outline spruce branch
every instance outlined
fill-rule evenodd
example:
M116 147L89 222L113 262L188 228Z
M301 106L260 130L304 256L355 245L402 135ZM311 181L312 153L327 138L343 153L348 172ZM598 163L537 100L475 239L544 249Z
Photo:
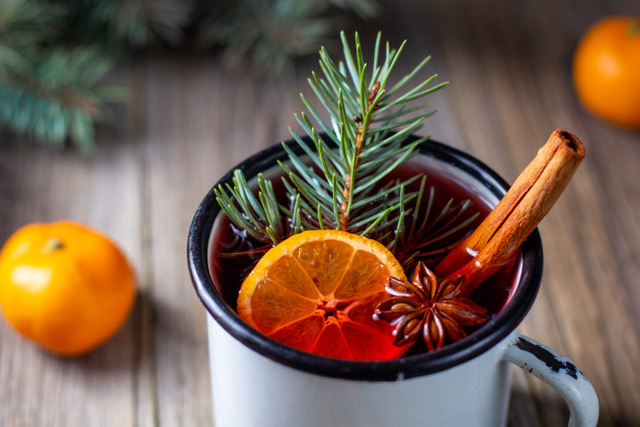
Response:
M281 207L276 199L272 183L261 174L258 175L259 194L256 198L244 175L240 170L235 170L232 179L233 186L227 184L226 188L220 186L214 190L218 203L223 211L239 229L244 230L256 240L264 242L271 241L272 245L277 245L284 237L284 227L281 212L286 210ZM296 208L294 204L294 212Z
M352 10L361 17L365 19L371 19L379 15L381 9L379 5L373 0L328 0L329 3L340 8L347 10Z
M223 47L225 59L236 63L248 57L254 69L263 75L292 69L293 59L314 52L317 46L330 40L334 32L334 18L352 10L365 19L374 16L379 10L376 0L224 0L216 2L198 2L194 0L85 0L74 2L66 0L1 0L0 5L0 83L3 95L1 100L4 113L0 125L21 134L34 136L43 142L58 145L70 135L72 140L86 148L93 132L93 125L98 119L91 105L103 105L104 88L87 90L72 89L74 95L61 102L59 88L48 91L48 83L40 80L40 71L56 61L51 56L60 57L61 52L75 53L84 50L90 50L110 58L113 64L128 53L155 46L183 47L188 42L198 41L206 47ZM84 105L84 113L68 105ZM348 103L353 94L345 94ZM80 81L77 86L87 86ZM48 123L54 118L55 124Z
M164 41L175 47L185 41L185 29L190 22L194 9L194 0L85 0L80 7L76 7L74 19L76 24L80 29L77 33L81 34L85 43L98 43L111 50L121 49L123 45L135 48L147 47Z
M198 37L198 42L201 46L224 45L223 59L226 65L233 68L239 66L242 61L247 59L253 69L265 71L269 73L281 73L291 67L291 58L308 55L321 43L326 40L332 29L331 21L323 16L328 4L324 0L239 0L235 1L223 1L218 15L210 16L201 26Z
M351 51L345 36L342 32L344 62L336 64L324 47L320 52L320 67L323 76L315 75L309 81L312 90L321 106L329 113L330 122L326 122L310 101L303 96L303 101L310 115L326 135L326 139L336 145L339 156L325 154L334 152L329 146L318 151L320 158L312 156L312 160L317 166L321 163L325 181L335 173L337 177L334 181L342 186L338 191L332 186L332 197L339 205L333 209L338 212L338 220L332 227L354 232L367 232L377 228L370 224L388 223L381 218L391 214L394 208L388 208L379 213L380 217L371 217L369 208L354 209L354 197L367 198L376 192L376 185L384 179L400 164L412 157L418 143L403 145L405 139L420 128L424 116L407 117L414 109L400 109L409 97L393 99L385 93L385 87L402 47L397 51L387 48L385 57L379 66L379 54L374 55L375 69L373 73L377 80L370 80L367 76L368 72L358 35L355 36L355 56ZM319 184L311 188L307 185L297 185L297 191L313 205L326 190L326 186ZM292 162L298 175L306 177L305 182L321 183L324 179L311 168L303 166L298 162ZM382 121L383 127L375 125L376 114L382 108L399 110L392 120ZM298 121L315 141L315 127L303 112ZM389 194L382 192L370 202L384 207ZM291 171L287 171L294 185L300 182ZM375 45L380 46L380 34ZM424 88L427 84L421 83L417 87ZM411 78L404 78L405 85Z
M376 37L373 66L369 67L365 61L359 36L355 35L353 52L345 35L341 33L343 61L336 63L324 47L320 51L320 74L314 73L308 81L316 103L300 95L307 111L294 116L307 135L307 139L291 130L293 141L304 154L301 158L286 144L282 144L289 161L280 163L288 200L281 202L260 183L257 197L252 196L251 189L239 170L234 173L234 186L220 186L215 190L223 210L234 224L262 242L269 240L274 244L292 234L307 229L338 229L373 237L393 248L404 245L404 230L407 220L422 202L424 178L419 192L407 190L421 175L402 180L389 178L396 168L411 158L426 137L407 143L407 139L421 128L423 120L435 112L420 114L420 109L408 104L443 87L446 83L434 84L435 75L408 89L404 89L429 60L423 60L418 66L387 91L391 75L404 44L396 51L387 44L381 55L381 34ZM281 216L261 214L266 205L280 207ZM315 104L323 108L322 114Z
M113 66L112 58L103 56L100 52L87 48L77 48L69 51L61 49L51 51L46 58L40 62L22 68L20 73L9 73L0 80L0 126L6 127L17 133L30 135L41 141L47 141L51 144L61 147L68 138L84 152L92 152L95 129L95 124L104 120L106 116L105 103L122 99L123 89L101 84L101 79Z
M19 73L28 69L37 56L42 46L48 44L59 29L62 18L66 16L66 9L61 5L38 0L3 0L0 4L0 79L5 80L10 73Z
M469 212L471 204L470 200L458 201L450 200L437 212L435 208L436 189L431 185L426 193L426 177L423 177L417 196L414 210L410 214L411 221L406 227L398 228L394 242L390 247L396 254L398 259L402 260L405 269L411 268L415 262L421 261L428 265L439 261L465 237L468 229L479 217L479 212ZM421 240L411 239L416 235L424 236ZM426 203L422 202L426 196Z
M32 0L8 0L0 3L0 126L9 129L18 134L27 135L54 146L63 146L66 140L70 140L82 150L88 152L92 151L96 123L103 121L106 116L105 103L113 101L122 101L123 89L103 84L99 81L114 67L114 58L104 54L99 48L67 45L63 41L63 34L67 28L72 6L65 2Z
M218 2L217 9L210 12L199 26L197 40L200 46L205 47L221 45L224 49L224 63L233 68L247 61L253 69L265 74L276 75L289 72L293 67L293 60L314 53L318 46L330 39L335 32L335 23L338 12L353 11L364 19L374 18L381 10L376 0L227 0Z

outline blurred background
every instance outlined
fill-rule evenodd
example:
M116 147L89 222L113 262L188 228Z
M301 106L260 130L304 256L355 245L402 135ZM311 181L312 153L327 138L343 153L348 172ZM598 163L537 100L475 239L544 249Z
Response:
M339 31L360 32L365 52L371 52L377 31L394 47L409 40L396 69L400 78L429 54L433 57L416 81L435 73L450 85L432 95L429 104L440 111L428 120L420 133L473 154L512 182L556 127L578 134L586 145L587 157L565 194L540 226L545 250L545 274L540 295L520 331L570 357L593 383L601 399L601 426L640 426L640 376L635 374L640 360L640 218L640 132L601 119L584 106L574 89L573 54L590 26L610 15L640 15L638 0L402 0L244 0L230 1L166 0L0 0L0 242L4 242L18 227L31 222L70 219L90 225L112 237L130 258L138 279L138 300L126 324L110 342L84 357L66 359L51 355L17 336L6 322L0 321L0 426L97 426L130 425L203 426L211 423L205 312L192 289L185 262L186 237L192 215L203 196L224 173L252 153L289 138L294 114L304 109L298 93L311 94L306 81L317 68L317 51L324 45L339 58ZM553 389L518 371L508 417L511 426L566 425L569 415L565 405ZM640 81L640 68L632 68L631 81Z

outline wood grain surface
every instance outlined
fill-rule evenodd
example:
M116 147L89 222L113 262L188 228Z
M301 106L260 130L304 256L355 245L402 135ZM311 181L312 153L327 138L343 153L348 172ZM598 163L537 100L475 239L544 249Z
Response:
M129 103L116 107L114 125L99 130L97 153L86 157L72 148L54 151L5 133L0 136L0 243L22 224L67 218L80 221L108 234L122 247L136 269L139 293L135 308L122 330L108 343L88 355L70 360L50 355L16 335L4 320L0 320L0 426L211 426L205 311L191 286L185 262L186 235L193 213L205 193L230 167L260 149L289 138L288 127L294 124L293 113L303 109L297 93L310 92L305 82L317 59L300 61L294 79L264 80L250 73L225 70L216 54L175 52L141 55L121 67L113 78L131 86ZM440 111L428 120L422 133L475 155L512 182L556 127L578 134L586 146L587 156L570 185L540 227L545 251L545 267L542 288L520 331L571 358L595 386L601 405L600 426L640 426L640 135L611 126L591 116L578 103L571 84L570 59L579 38L596 19L609 14L640 13L640 1L548 0L527 1L426 0L380 1L385 13L375 21L355 24L371 51L376 30L397 46L404 38L409 41L399 66L401 75L429 54L434 58L421 76L437 73L451 84L431 97L431 105ZM511 426L565 426L570 414L560 395L542 382L516 369L508 419Z

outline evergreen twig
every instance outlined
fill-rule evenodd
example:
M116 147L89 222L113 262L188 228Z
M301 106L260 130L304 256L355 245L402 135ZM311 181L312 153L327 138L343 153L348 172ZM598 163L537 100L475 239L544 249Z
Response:
M236 62L241 58L250 57L255 69L263 74L278 72L290 68L292 59L309 53L333 34L333 12L337 9L354 11L363 17L372 17L378 10L376 0L246 0L210 2L198 2L194 0L85 0L74 2L66 0L2 0L0 6L0 126L21 135L28 135L57 147L69 140L84 150L92 149L95 123L104 118L107 102L113 98L114 92L105 93L105 88L96 80L90 84L73 78L82 79L83 72L76 69L63 84L56 75L61 63L91 68L82 57L90 52L99 64L111 68L126 53L156 45L182 46L196 37L206 47L221 47L227 52L224 56ZM104 76L108 70L100 70L99 76ZM60 82L53 85L47 79Z
M77 28L75 32L80 34L85 43L97 43L112 51L119 51L126 47L141 48L161 43L167 43L174 46L182 44L185 40L185 29L191 22L194 9L194 0L84 0L81 6L73 9L73 18L74 24Z
M352 52L345 35L341 33L344 60L336 64L324 47L320 51L320 67L322 75L315 75L308 81L319 104L324 109L323 114L305 97L301 97L309 113L295 116L316 150L311 149L299 135L291 131L294 140L306 155L309 161L304 161L283 143L283 148L288 154L289 162L280 164L285 174L284 183L290 201L295 207L280 207L285 227L280 235L270 238L275 245L289 234L307 229L329 228L340 229L377 238L392 247L398 244L401 237L399 230L404 226L406 217L413 208L411 203L420 203L418 192L408 192L406 187L421 176L413 177L381 188L380 184L399 166L415 155L417 146L428 138L406 143L407 138L421 128L424 118L433 113L421 114L407 104L443 87L447 83L433 84L434 76L403 92L404 88L417 74L416 69L403 78L389 92L386 86L404 44L396 51L387 45L383 55L377 55L381 44L381 34L377 38L373 65L370 69L364 58L358 34L355 35L355 52ZM278 204L274 196L259 190L260 205L252 206L249 211L239 211L251 189L246 181L234 178L234 188L217 187L216 191L223 210L240 229L247 225L247 219L260 210ZM250 234L263 242L268 229L265 222L252 221ZM417 65L423 67L426 60ZM328 121L321 117L329 115ZM243 174L236 171L236 177Z
M229 67L236 67L248 60L252 68L260 72L275 75L286 73L292 69L292 59L313 54L318 46L330 39L336 31L336 23L337 11L353 11L366 20L378 15L380 8L376 0L225 0L218 3L217 12L210 13L199 26L198 44L205 47L222 46L224 50L223 59Z
M89 153L93 148L95 123L105 119L105 102L122 99L122 88L100 84L101 79L114 66L111 59L92 49L77 48L69 51L61 50L52 51L46 59L24 68L20 74L11 74L0 80L0 126L5 126L20 134L29 134L39 139L61 147L68 138L81 149Z
M52 5L48 2L37 0L3 0L0 4L0 79L6 79L9 74L22 72L29 68L31 64L37 57L42 46L49 42L59 29L61 21L67 11L59 5Z

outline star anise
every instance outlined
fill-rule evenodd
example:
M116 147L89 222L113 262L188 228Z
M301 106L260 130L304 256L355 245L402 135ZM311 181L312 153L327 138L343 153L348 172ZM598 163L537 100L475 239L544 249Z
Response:
M387 282L386 290L392 297L379 304L375 311L376 317L396 324L394 331L396 345L400 346L415 342L421 336L427 348L431 351L439 349L448 341L457 341L467 336L464 327L480 325L488 321L487 310L475 303L465 295L461 286L464 280L464 276L447 279L439 282L433 272L423 263L419 262L414 271L413 280L409 283L395 277L390 277Z

